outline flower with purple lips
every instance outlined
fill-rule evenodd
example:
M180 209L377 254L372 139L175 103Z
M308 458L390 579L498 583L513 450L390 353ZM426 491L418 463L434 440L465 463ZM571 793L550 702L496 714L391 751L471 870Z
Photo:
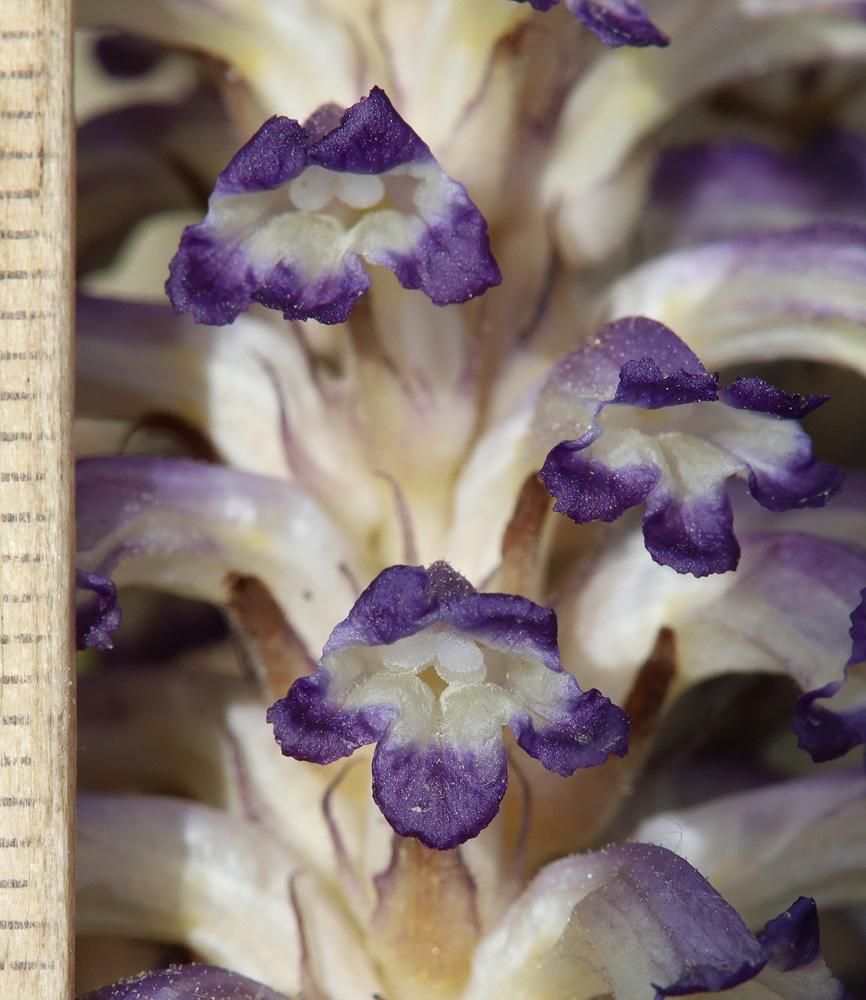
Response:
M446 563L428 567L394 566L382 572L365 590L346 619L330 635L316 674L297 680L285 697L272 706L267 716L284 755L325 765L350 754L358 747L377 742L372 764L374 798L395 831L439 850L453 848L479 833L495 817L507 785L507 758L501 730L507 724L520 746L550 770L567 777L579 768L603 764L611 754L623 757L627 748L628 716L595 689L584 692L560 664L554 612L515 595L479 593Z
M613 322L557 366L539 395L534 422L537 435L549 437L566 427L576 438L559 442L549 453L539 474L556 501L555 509L578 523L616 520L628 509L646 501L643 530L648 551L657 562L697 576L731 571L737 567L740 551L725 483L731 477L746 478L750 494L764 507L773 511L822 506L841 489L843 472L814 458L810 440L796 422L827 400L822 396L801 397L780 391L758 378L742 378L720 389L717 376L710 375L692 351L668 327L642 316Z
M269 119L240 150L217 179L206 220L185 230L165 288L177 312L191 311L199 323L229 324L255 301L283 312L285 319L312 319L331 324L345 322L356 300L368 290L371 281L358 258L392 269L403 288L423 290L438 306L463 302L501 282L501 275L490 251L486 223L461 184L454 182L439 167L427 146L397 113L383 91L375 86L368 96L342 113L334 104L321 107L304 125L279 115Z

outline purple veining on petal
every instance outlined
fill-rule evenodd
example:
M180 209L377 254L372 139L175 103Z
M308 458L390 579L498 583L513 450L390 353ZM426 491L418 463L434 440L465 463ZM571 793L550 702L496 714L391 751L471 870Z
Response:
M716 992L731 988L754 977L766 963L766 950L750 932L740 916L705 879L701 874L684 860L666 849L644 844L624 844L600 852L617 863L616 876L601 879L609 904L630 918L638 932L646 925L647 938L656 962L676 977L669 985L652 984L656 992L655 1000L701 992Z
M643 522L643 531L647 549L655 562L670 566L680 573L690 573L698 577L734 570L738 564L740 548L733 531L733 517L729 500L723 486L703 496L680 502L655 493L649 499Z
M625 46L640 47L654 46L667 47L671 40L652 23L643 4L630 0L608 0L604 2L597 0L566 0L566 4L581 24L590 29L604 45L610 48Z
M289 1000L286 996L261 983L225 969L210 965L189 965L144 973L139 976L98 989L83 996L80 1000L192 1000L197 997L209 1000Z
M344 323L355 301L367 290L371 281L359 258L391 268L404 288L421 289L439 306L463 302L501 282L501 273L491 253L486 222L461 185L444 175L424 142L397 113L382 90L375 88L337 120L335 107L329 104L313 114L305 125L279 115L268 120L236 154L217 180L204 222L185 229L165 288L177 312L191 311L198 322L219 325L229 323L254 302L282 311L286 319ZM400 208L394 185L403 180L419 186L420 193ZM356 188L361 177L381 178L379 195ZM296 181L301 187L288 187L285 200L267 194ZM381 202L390 192L395 203L387 212ZM310 189L299 179L309 170Z
M399 711L390 705L374 705L355 710L346 709L328 698L332 680L326 670L320 668L314 675L297 680L284 698L279 700L268 709L266 721L274 726L274 735L284 755L300 760L326 764L350 755L358 747L371 744L382 738Z
M684 370L664 373L652 358L646 357L640 360L627 361L621 368L620 381L612 403L629 405L650 409L655 409L704 401L715 401L719 398L717 390L717 379L709 374L692 373Z
M793 971L811 963L821 956L819 925L817 909L814 898L800 897L789 909L767 923L764 932L758 937L771 951L770 964L782 972Z
M581 24L590 30L606 47L615 48L623 46L640 47L654 46L667 47L671 40L652 23L643 4L632 0L565 0L566 6ZM528 2L535 10L548 11L560 0L518 0L518 2Z
M479 833L495 817L507 786L507 756L501 740L480 753L453 746L440 740L423 747L401 746L388 738L378 744L373 759L373 798L395 831L404 836L416 837L429 847L441 850L452 849Z
M736 235L812 221L862 221L866 215L866 143L860 135L829 130L818 133L800 155L790 155L748 142L714 142L671 149L661 157L653 182L653 201L671 214L675 245L700 243Z
M741 377L729 386L720 389L719 396L726 405L736 408L766 413L783 418L800 420L827 401L829 397L825 395L802 395L785 392L756 377Z
M597 459L587 459L576 446L577 442L563 442L550 451L539 474L548 491L557 499L554 509L582 525L596 519L612 523L628 509L644 501L659 481L660 473L657 467L649 464L624 466L613 470Z
M77 569L75 578L76 588L92 591L95 596L77 608L76 617L77 649L82 650L91 647L104 650L112 648L111 634L121 625L122 613L117 601L115 584L107 577Z
M628 750L629 719L626 713L594 688L582 693L575 681L572 697L555 711L544 726L537 726L528 712L519 712L510 719L508 724L522 749L543 764L547 769L564 776L569 776L580 768L602 765L611 753L622 758Z
M807 182L789 158L770 149L743 141L729 141L673 147L661 155L652 183L652 198L667 208L686 213L693 212L699 207L726 207L740 200L761 206L782 202L807 210L815 206L814 196Z

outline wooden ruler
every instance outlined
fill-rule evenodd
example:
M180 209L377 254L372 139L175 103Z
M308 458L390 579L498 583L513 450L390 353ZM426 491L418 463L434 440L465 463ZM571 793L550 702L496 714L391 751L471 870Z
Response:
M68 0L0 0L0 1000L65 1000L72 996L72 849L74 720L71 621L72 504L71 499L71 187L70 14Z

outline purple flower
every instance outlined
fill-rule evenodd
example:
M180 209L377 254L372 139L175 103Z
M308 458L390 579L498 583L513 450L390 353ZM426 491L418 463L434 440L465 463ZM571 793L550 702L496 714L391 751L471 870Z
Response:
M115 584L107 577L77 569L75 579L76 589L91 591L94 596L77 608L76 619L77 647L82 650L92 647L102 650L110 649L112 645L111 635L121 624L122 613L117 600Z
M626 752L628 717L595 689L584 692L560 664L554 612L516 595L479 593L447 564L439 562L428 568L395 565L382 572L361 595L347 618L332 631L316 673L295 682L286 696L270 708L268 716L284 755L325 764L348 755L362 745L378 743L372 762L374 799L394 829L437 849L451 849L476 834L494 818L507 786L506 754L501 729L507 724L521 747L551 771L568 776L578 768L603 764L611 753L621 756Z
M366 292L371 282L359 259L391 269L404 289L422 289L438 306L463 302L500 283L501 275L489 247L486 222L461 185L444 174L426 145L396 112L382 89L374 86L369 95L342 113L334 104L321 107L305 124L280 116L271 117L236 155L217 179L205 221L185 230L165 288L177 312L192 312L198 322L219 325L230 323L254 302L282 311L286 319L312 319L331 324L345 321L357 299Z
M667 47L671 40L653 24L643 4L632 0L566 0L566 5L581 24L593 32L604 45L610 48L625 46L640 47L656 46ZM536 10L547 11L560 0L527 0Z
M842 472L813 458L810 440L796 421L824 402L825 397L800 397L782 392L757 378L742 378L723 389L692 352L668 327L644 317L631 317L608 324L597 337L571 354L556 368L541 393L535 419L536 433L549 440L553 429L574 435L551 449L539 474L556 501L555 509L580 524L594 520L613 521L634 505L646 502L643 529L647 549L657 562L700 577L736 568L741 550L733 531L733 519L725 483L733 475L747 480L749 493L764 507L774 511L821 506L841 488Z

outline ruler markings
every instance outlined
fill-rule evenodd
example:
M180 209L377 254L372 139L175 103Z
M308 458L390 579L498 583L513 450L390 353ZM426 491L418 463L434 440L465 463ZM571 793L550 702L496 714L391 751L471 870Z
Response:
M69 99L70 35L69 0L2 0L5 17L0 43L0 80L5 83L0 111L0 357L4 378L0 390L0 735L0 1000L18 1000L23 996L47 1000L68 1000L72 997L71 958L71 788L72 784L71 645L70 503L64 491L70 478L68 325L71 313L70 203L71 104Z

